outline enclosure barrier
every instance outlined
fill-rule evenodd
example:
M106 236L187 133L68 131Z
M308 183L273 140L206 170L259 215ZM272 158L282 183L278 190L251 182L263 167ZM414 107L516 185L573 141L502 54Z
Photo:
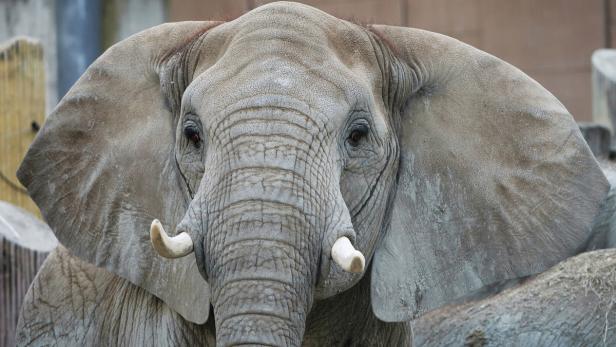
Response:
M45 106L45 78L42 46L35 41L27 38L18 38L0 46L0 201L0 217L0 346L15 346L15 330L21 305L29 286L47 255L58 244L50 229L34 215L39 216L40 212L14 174L27 149L44 120ZM14 206L19 205L31 213Z

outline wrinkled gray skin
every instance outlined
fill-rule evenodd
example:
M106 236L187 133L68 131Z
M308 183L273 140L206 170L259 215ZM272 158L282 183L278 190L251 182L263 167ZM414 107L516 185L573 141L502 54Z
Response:
M418 347L445 346L542 346L616 346L616 330L614 326L616 319L616 250L609 249L584 253L569 259L519 286L505 291L493 297L457 306L447 306L431 312L413 322L414 342Z
M411 345L410 319L494 283L535 274L578 252L588 240L591 223L609 186L571 116L551 94L514 67L454 39L421 30L384 26L361 27L304 5L283 2L262 6L229 23L189 22L161 25L136 35L112 47L91 66L46 121L17 173L67 251L59 250L45 265L32 287L20 321L19 344L174 344L214 342L218 345ZM187 232L194 242L194 255L175 260L158 257L149 243L148 228L155 217L172 233ZM346 273L330 259L332 243L344 235L366 256L366 270L359 274Z
M616 166L614 161L605 159L601 159L599 163L610 185L609 192L601 205L599 213L595 217L591 229L591 236L588 243L583 250L584 252L610 248L616 248ZM456 299L453 303L462 303L482 299L501 292L506 289L515 287L533 278L532 276L511 279L485 286L480 290L463 297Z
M449 305L422 316L413 322L414 342L416 346L609 346L616 344L616 333L612 326L616 320L616 250L594 251L600 249L616 247L616 172L613 161L601 160L600 165L611 186L609 192L593 222L591 238L585 250L590 252L568 259L542 274L504 281L487 286L472 294L454 301L453 305Z

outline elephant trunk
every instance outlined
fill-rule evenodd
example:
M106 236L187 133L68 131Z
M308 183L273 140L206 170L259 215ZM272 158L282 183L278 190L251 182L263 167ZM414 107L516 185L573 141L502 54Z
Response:
M212 196L208 215L209 219L207 234L203 242L205 262L211 285L218 344L222 346L242 345L297 346L301 345L305 327L305 321L313 300L313 289L316 282L322 237L318 231L316 214L311 210L308 197L291 191L309 191L299 184L276 188L276 192L261 189L271 183L266 180L279 172L279 168L271 168L261 177L251 169L232 169L233 179L226 178L231 187L227 191L222 183ZM218 196L224 196L222 205Z
M308 293L299 292L310 286L302 288L291 280L279 278L270 273L261 275L257 272L251 276L247 275L229 280L221 284L220 293L216 299L215 311L217 330L217 338L221 346L231 346L247 344L277 346L301 346L309 303ZM294 278L302 278L299 272Z
M219 345L224 346L244 345L299 346L302 340L306 318L312 303L312 291L315 266L311 266L306 254L307 248L300 250L301 245L307 242L308 229L300 223L293 225L268 222L267 217L287 219L291 216L268 210L263 214L264 220L244 220L233 222L222 242L221 252L213 269L212 283L214 307ZM285 232L284 228L292 228L295 230Z
M197 239L196 251L210 283L216 323L217 339L220 346L247 344L281 346L300 346L304 332L306 318L311 307L323 254L329 255L329 248L324 252L324 244L333 244L339 234L352 237L350 222L342 223L332 204L336 201L336 182L322 172L333 172L332 163L319 157L321 146L316 130L308 127L310 116L286 107L260 107L246 111L238 111L225 117L225 132L210 141L210 152L219 154L210 156L211 163L205 164L218 169L203 177L196 203L200 203L205 227L202 239ZM344 266L356 272L364 266L357 254L343 242L336 253ZM265 127L262 119L268 119ZM271 102L271 97L262 102Z

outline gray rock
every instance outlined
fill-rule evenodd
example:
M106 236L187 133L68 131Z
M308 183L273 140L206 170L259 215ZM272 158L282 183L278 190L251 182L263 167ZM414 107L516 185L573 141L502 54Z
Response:
M610 156L611 135L609 129L605 126L595 123L578 123L579 127L584 137L594 155L599 158L606 158Z
M603 203L599 213L595 218L592 227L593 233L586 249L591 250L608 248L612 248L616 247L616 162L610 161L600 161L601 167L611 187L606 198Z
M415 346L424 347L441 346L616 346L616 330L614 326L616 319L616 250L610 249L585 253L569 259L518 286L504 291L494 297L457 306L448 306L429 313L414 321Z

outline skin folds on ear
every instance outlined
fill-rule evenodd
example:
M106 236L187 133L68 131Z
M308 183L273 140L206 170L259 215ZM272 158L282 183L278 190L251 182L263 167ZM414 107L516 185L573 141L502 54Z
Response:
M165 57L183 43L212 25L207 22L185 22L158 26L135 35L113 46L91 65L47 119L20 167L18 175L60 241L74 255L125 278L160 298L189 321L203 323L207 319L209 307L209 287L199 274L194 257L171 260L157 255L149 241L150 222L158 217L167 230L173 231L189 204L173 157L175 122L172 114L165 105L161 91L160 74Z
M514 67L486 53L446 36L410 28L374 26L374 30L391 45L392 49L411 71L414 92L401 116L399 179L390 228L376 251L374 258L371 295L374 313L383 321L403 321L467 295L492 283L537 273L576 253L587 240L593 218L608 189L608 184L571 116L558 100L533 80Z

